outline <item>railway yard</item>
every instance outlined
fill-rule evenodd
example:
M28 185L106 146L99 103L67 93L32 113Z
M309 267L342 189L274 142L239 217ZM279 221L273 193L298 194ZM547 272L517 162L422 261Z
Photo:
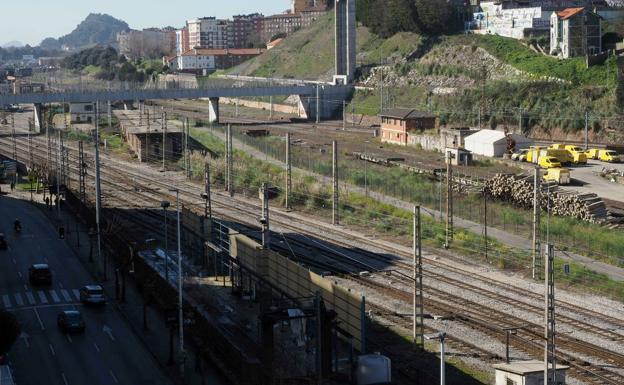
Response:
M374 236L362 226L333 226L325 217L271 207L272 249L313 270L322 273L336 283L366 296L366 313L371 325L369 332L369 351L379 351L392 359L393 367L401 383L412 383L433 362L409 343L412 328L413 280L412 246L388 237ZM448 354L459 368L492 375L491 365L504 360L508 328L517 328L509 340L511 359L542 359L544 352L543 321L544 315L544 284L525 279L522 274L498 269L492 265L474 261L453 249L424 248L423 257L423 294L426 332L445 331L448 336ZM557 360L570 366L568 384L624 384L624 306L618 301L563 288L557 288ZM158 164L141 164L109 151L101 154L102 201L104 217L137 241L146 239L162 230L162 217L158 210L161 201L171 197L169 190L173 185L179 189L181 204L198 213L204 212L203 184L190 180L180 171L160 171ZM259 240L257 219L262 207L256 193L240 185L232 198L223 189L223 183L217 181L212 192L212 214L218 222ZM14 141L18 159L41 166L48 165L53 168L57 145L48 146L45 135L31 137L21 136ZM66 141L69 188L74 190L79 183L78 142ZM84 150L88 181L86 194L89 201L94 202L95 192L93 185L94 153L91 145ZM14 143L10 136L0 136L0 154L12 155ZM500 165L494 171L509 171L508 166ZM435 352L436 345L430 344L427 349Z

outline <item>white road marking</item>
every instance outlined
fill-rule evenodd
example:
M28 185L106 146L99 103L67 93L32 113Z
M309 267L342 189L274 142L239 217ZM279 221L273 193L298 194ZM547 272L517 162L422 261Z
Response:
M3 301L5 309L9 309L12 308L12 304L11 302L8 294L6 294L2 296Z
M59 282L59 284L58 282L59 288L63 289L64 288L63 284Z
M64 384L65 385L69 385L64 373L61 374Z
M12 258L12 262L15 264L17 264L16 260L14 259L16 258Z
M19 338L23 340L27 348L31 347L30 346L30 342L29 344L28 338L30 337L26 332L22 332Z
M18 277L19 275L20 279L24 277L23 276L21 272L18 272Z
M18 306L23 306L24 304L23 300L20 293L14 293L14 296Z
M61 294L67 303L68 302L72 302L72 299L68 291L64 289L63 289L59 291L61 292Z
M36 308L33 308L33 310L37 318L40 325L42 331L46 330L45 329L45 327L42 321Z
M27 291L25 294L30 305L35 305L35 299L32 293L33 292Z
M56 303L60 302L60 299L55 290L49 290L49 292L51 296L53 301Z
M94 342L93 344L97 352L100 352L100 349L98 345Z
M80 294L78 289L73 289L72 292L77 300L80 300Z
M44 291L38 291L38 295L41 302L41 303L46 304L48 303L48 300L46 296L45 295Z
M66 336L69 342L72 343L73 341L70 335L68 334L66 334Z
M113 341L115 341L115 339L112 333L112 329L106 325L104 325L102 331L109 336L109 338Z
M49 347L52 355L55 356L55 351L52 345L50 344L49 343Z
M115 383L119 383L118 380L112 370L109 370L109 372L111 376Z
M27 284L24 284L24 288L27 292L29 289L29 288Z

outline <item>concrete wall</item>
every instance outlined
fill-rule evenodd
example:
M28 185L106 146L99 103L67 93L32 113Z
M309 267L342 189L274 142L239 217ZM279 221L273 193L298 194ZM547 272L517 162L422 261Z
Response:
M305 111L301 109L299 105L289 105L273 103L273 111L285 114L298 115L296 116L302 117L305 115ZM270 110L271 104L267 102L254 101L242 99L238 99L238 105L250 108L262 109L268 111ZM220 103L228 105L235 105L237 101L235 98L220 98Z

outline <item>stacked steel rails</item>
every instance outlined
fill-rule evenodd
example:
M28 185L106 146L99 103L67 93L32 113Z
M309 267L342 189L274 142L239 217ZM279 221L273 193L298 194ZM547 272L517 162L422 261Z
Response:
M318 222L293 213L273 209L271 217L273 228L280 231L284 242L272 244L282 253L319 270L346 274L355 281L372 286L383 293L410 303L412 295L408 288L413 285L407 277L412 265L405 260L411 259L410 249L378 240L374 241L346 229ZM524 319L512 316L497 308L472 301L465 301L460 291L470 291L491 301L497 301L531 313L542 314L542 309L527 300L543 301L541 296L482 275L463 271L453 265L453 261L434 260L426 255L424 278L443 283L459 288L452 293L426 285L425 306L429 312L436 311L442 314L454 314L456 321L501 340L505 337L503 329L513 323L527 323ZM158 171L103 155L102 172L103 192L115 192L114 197L119 200L106 202L138 208L157 207L162 198L169 196L168 188L173 185L180 189L180 198L187 207L203 210L203 202L199 197L201 187L188 181L181 175L169 173L165 176ZM624 357L620 353L565 336L558 336L560 359L573 367L572 375L586 382L609 384L624 383L624 377L615 371L601 367L600 362L607 362L620 368L624 367ZM558 301L558 312L577 313L602 324L602 328L564 315L557 316L559 324L612 341L621 341L624 336L613 330L624 328L623 321L605 314L594 312L564 301ZM222 219L241 223L251 229L257 229L256 219L260 210L260 204L238 199L232 199L218 192L213 194L213 212ZM512 346L537 358L543 356L543 341L538 324L531 324L511 341ZM404 289L381 284L350 273L365 270L373 273L393 269L391 273ZM524 299L511 299L507 296L466 282L468 281L499 288ZM17 139L20 160L28 157L28 144L24 139ZM12 153L12 140L0 138L0 150L7 154ZM46 161L45 146L33 148L33 152L41 163ZM132 223L145 222L145 219L127 218ZM433 269L441 269L450 274L440 274ZM69 146L70 152L76 153L76 148ZM35 142L40 145L44 140L37 138ZM85 156L92 156L91 151L85 151ZM77 166L70 171L77 174Z

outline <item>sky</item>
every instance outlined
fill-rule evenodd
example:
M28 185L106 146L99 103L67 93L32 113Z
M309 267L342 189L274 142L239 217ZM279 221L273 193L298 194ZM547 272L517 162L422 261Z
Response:
M291 0L177 0L108 0L100 1L70 0L26 0L24 1L2 1L1 9L2 19L0 23L0 46L12 41L18 41L24 44L37 45L46 37L56 38L69 33L90 13L105 13L129 23L130 28L137 29L167 26L182 27L187 19L205 16L215 16L219 18L227 18L233 15L258 12L268 15L278 13L290 7Z

